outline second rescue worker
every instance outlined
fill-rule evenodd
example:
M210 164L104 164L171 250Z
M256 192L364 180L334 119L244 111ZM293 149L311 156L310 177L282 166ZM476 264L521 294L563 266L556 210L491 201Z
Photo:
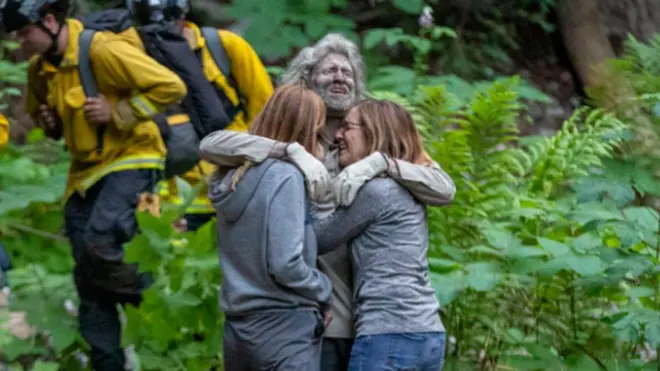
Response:
M96 371L124 370L125 358L120 341L121 328L116 307L118 303L139 303L144 285L135 265L123 264L124 251L122 245L138 233L135 215L139 194L153 191L163 166L166 149L158 128L151 118L167 106L178 102L185 97L187 90L180 78L138 49L111 33L98 32L93 39L89 56L101 95L87 98L80 83L78 64L79 58L78 38L84 26L77 20L68 18L69 0L8 0L3 2L2 17L7 32L16 31L22 48L33 57L29 65L26 110L53 138L63 136L72 158L64 199L66 203L64 214L67 234L70 240L75 263L74 276L80 300L79 323L81 334L91 347L92 366Z
M261 60L250 44L237 34L226 30L212 30L216 34L209 39L205 38L199 26L184 19L189 11L189 1L185 0L129 0L127 4L135 20L143 25L155 22L172 23L176 30L180 30L200 59L206 76L216 89L227 114L233 122L225 130L246 132L250 123L259 112L273 93L271 80ZM213 218L215 212L208 198L205 184L191 206L186 211L187 230L195 230ZM216 167L204 160L181 177L193 186L201 182L206 183L206 178L212 174ZM181 202L175 180L170 178L161 193L163 200L175 203ZM212 53L212 48L222 48L227 59L225 62L231 66L230 73L225 76ZM123 34L132 38L140 38L133 28Z

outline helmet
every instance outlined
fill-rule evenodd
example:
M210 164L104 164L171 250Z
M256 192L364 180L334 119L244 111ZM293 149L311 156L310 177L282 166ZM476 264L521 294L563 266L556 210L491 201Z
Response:
M143 25L164 22L171 22L179 20L187 13L189 5L188 0L126 0L126 5L136 22Z
M163 10L164 15L166 20L170 21L174 21L179 20L186 15L189 10L190 5L188 0L165 0L166 4Z
M8 32L12 32L20 29L30 24L37 24L47 11L51 11L56 14L63 17L67 15L69 8L69 0L2 0L0 4L0 17L3 21L4 30Z

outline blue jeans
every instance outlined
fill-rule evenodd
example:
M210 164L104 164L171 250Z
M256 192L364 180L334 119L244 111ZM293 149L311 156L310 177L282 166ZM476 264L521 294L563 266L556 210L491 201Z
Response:
M426 371L438 371L442 370L444 359L446 334L442 332L428 332L424 333L398 333L371 335L358 336L353 346L348 371L388 371L403 370Z

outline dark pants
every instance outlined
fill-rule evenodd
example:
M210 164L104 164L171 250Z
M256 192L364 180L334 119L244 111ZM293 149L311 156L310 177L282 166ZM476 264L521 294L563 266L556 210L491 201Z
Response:
M211 220L216 215L213 213L201 213L197 214L187 214L183 217L186 219L187 227L187 231L195 231Z
M321 371L347 371L349 363L351 351L354 339L347 339L331 338L325 337L323 340L321 362Z
M120 345L121 329L116 306L129 303L138 306L141 300L141 293L150 283L147 275L138 274L136 265L123 263L124 252L123 245L134 237L138 230L135 214L139 195L143 192L152 192L158 179L157 172L149 170L127 170L109 174L89 189L84 198L76 193L67 202L65 209L66 231L72 246L72 253L75 261L74 278L81 302L79 309L79 324L81 334L91 347L91 364L96 371L124 370L125 357Z
M321 348L323 328L323 320L319 311L307 310L268 312L243 316L226 318L223 343L224 366L227 371L297 371L301 370L310 371L319 371L321 360Z
M444 363L445 343L445 333L439 332L427 332L425 333L401 333L370 335L358 336L352 349L349 367L349 371L378 371L401 370L434 371L441 371Z

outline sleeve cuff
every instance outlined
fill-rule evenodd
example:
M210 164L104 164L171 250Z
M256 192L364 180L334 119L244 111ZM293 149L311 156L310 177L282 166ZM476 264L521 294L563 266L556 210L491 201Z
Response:
M133 109L129 101L124 99L125 100L121 100L114 105L112 111L112 120L118 129L122 131L127 131L131 130L138 124L138 120L133 111Z

